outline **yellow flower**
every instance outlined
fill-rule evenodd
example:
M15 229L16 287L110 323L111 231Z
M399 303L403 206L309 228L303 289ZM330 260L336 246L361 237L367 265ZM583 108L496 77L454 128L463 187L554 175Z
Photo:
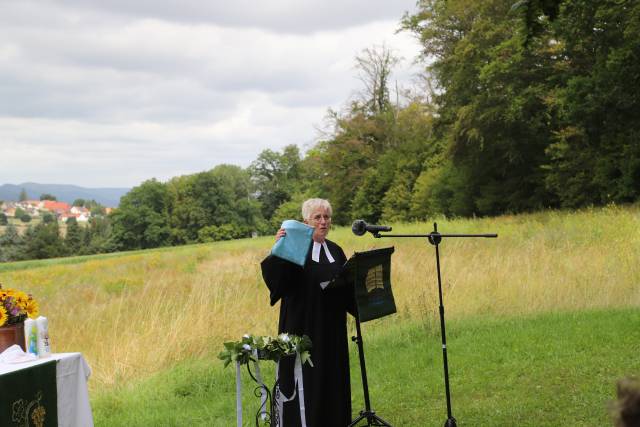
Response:
M37 302L33 299L29 298L26 305L25 309L27 313L29 318L33 318L34 319L38 316L39 312L39 306Z
M8 319L8 315L4 307L2 306L0 306L0 327L4 325L7 321Z
M18 307L22 310L26 310L30 298L25 292L19 291L14 291L13 296L15 299Z
M10 288L4 288L0 287L0 307L2 307L2 312L0 318L0 326L7 323L22 320L27 316L31 318L36 318L39 314L39 305L31 295L22 291Z

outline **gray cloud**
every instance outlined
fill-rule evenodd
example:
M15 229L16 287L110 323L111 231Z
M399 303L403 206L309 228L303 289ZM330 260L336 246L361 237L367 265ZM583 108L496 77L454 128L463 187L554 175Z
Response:
M79 1L66 0L42 2L5 2L0 4L0 184L27 181L70 183L91 186L131 186L151 177L162 179L207 169L224 162L246 166L265 148L278 149L286 144L311 145L316 135L314 125L322 121L327 108L343 105L359 86L354 68L354 56L368 46L385 43L406 59L394 76L405 83L416 70L410 64L419 49L407 34L395 34L401 14L413 3L381 1L325 2L272 1L256 2Z
M237 28L260 28L279 33L292 33L305 34L318 31L332 31L364 25L374 21L399 20L404 12L414 9L416 0L370 0L366 1L338 0L253 0L213 1L192 0L172 1L138 0L134 1L124 0L64 0L60 3L75 7L108 12L114 14L142 18L150 18L191 23L204 23Z

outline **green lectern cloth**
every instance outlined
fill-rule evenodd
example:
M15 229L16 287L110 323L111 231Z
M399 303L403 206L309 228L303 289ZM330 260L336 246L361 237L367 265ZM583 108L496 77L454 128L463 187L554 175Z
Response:
M391 255L395 250L391 247L361 252L356 252L344 265L338 276L329 283L329 287L352 285L354 289L358 315L360 322L377 319L397 312L390 282Z
M51 361L16 371L0 375L0 426L14 427L49 427L58 425L57 410L56 365L56 360Z

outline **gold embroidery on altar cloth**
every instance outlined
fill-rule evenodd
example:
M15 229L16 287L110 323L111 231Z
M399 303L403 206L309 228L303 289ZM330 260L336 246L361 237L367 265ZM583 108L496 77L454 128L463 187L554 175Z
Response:
M42 397L42 391L38 391L35 396L35 399L29 402L22 399L18 399L12 403L12 421L14 421L16 427L28 427L32 426L37 427L44 427L46 412L45 407L40 404ZM29 421L29 413L32 422L31 425Z
M368 270L366 280L366 284L367 292L370 293L376 289L380 289L384 290L383 273L383 269L382 265L378 265L373 267Z
M44 425L45 418L46 412L45 408L42 406L37 406L33 411L31 415L31 418L35 427L43 427Z

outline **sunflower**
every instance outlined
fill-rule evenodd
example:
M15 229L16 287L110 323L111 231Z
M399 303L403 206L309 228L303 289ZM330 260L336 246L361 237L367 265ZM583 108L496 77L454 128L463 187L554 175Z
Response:
M30 299L29 295L24 292L15 290L13 293L13 298L14 296L17 306L22 310L26 310L27 305Z
M5 309L1 304L0 306L0 327L4 325L7 321L8 319L8 315Z
M39 306L37 302L32 298L29 298L26 305L25 309L29 318L35 319L38 315L39 313Z

